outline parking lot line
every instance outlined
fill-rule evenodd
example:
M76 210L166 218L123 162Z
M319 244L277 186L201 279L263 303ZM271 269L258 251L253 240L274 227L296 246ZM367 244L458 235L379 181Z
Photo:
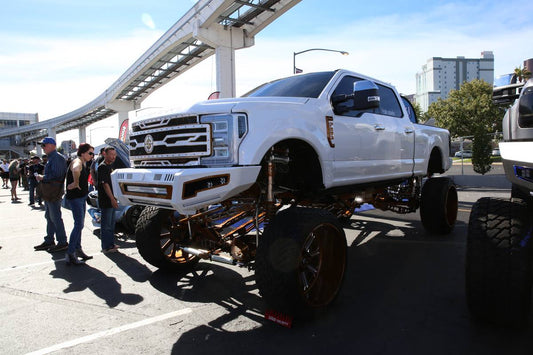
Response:
M90 335L71 340L38 350L27 354L28 355L39 355L46 354L66 348L89 342L101 338L110 336L125 331L141 327L171 318L187 314L193 312L189 307L184 309L164 314L143 320L103 331Z
M47 261L42 262L23 265L17 265L0 269L0 273L8 271L11 271L24 269L42 265L53 264L57 262L64 262L66 258L63 258L59 259L54 259ZM99 253L95 253L97 254L89 254L93 256L100 256L105 254Z
M48 261L37 263L30 264L17 266L8 267L3 269L0 269L0 273L3 272L9 271L18 270L26 268L34 267L35 266L39 266L43 265L52 264L58 260L51 260L49 261ZM64 260L65 259L61 259L59 260Z

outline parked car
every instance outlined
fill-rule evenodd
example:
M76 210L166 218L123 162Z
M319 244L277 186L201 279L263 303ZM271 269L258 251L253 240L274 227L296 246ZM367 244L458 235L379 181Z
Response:
M117 224L121 224L127 233L131 234L135 232L135 226L144 206L136 205L124 205L119 203L119 208L115 210L115 219ZM113 146L117 153L117 160L116 162L117 168L130 167L129 154L129 149L127 145L119 139L113 138L109 138L105 140L105 146ZM98 204L98 191L94 190L89 193L87 200L88 205L92 207L87 210L92 219L93 226L100 228L101 213Z
M500 151L500 149L498 148L496 148L492 150L491 155L494 156L501 156Z
M463 150L465 151L460 151L456 152L454 156L460 158L472 158L472 151L468 150Z

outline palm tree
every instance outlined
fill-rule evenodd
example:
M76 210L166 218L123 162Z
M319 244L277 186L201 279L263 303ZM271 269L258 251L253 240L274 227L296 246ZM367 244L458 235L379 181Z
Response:
M517 82L522 82L522 80L526 81L530 78L532 74L525 66L522 70L521 66L514 68L514 77L519 81Z

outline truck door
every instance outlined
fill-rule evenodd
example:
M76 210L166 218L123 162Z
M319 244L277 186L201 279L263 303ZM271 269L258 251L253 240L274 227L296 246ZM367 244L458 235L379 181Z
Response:
M387 180L404 176L412 171L413 159L413 148L408 145L414 143L414 132L406 133L403 123L409 120L403 114L398 97L393 89L377 83L380 100L380 106L374 109L360 110L353 110L353 99L334 106L334 119L335 151L334 155L335 179L335 185L343 185L351 183L363 183L369 181ZM341 94L348 95L353 93L353 83L362 79L350 76L346 76L339 82L331 97Z

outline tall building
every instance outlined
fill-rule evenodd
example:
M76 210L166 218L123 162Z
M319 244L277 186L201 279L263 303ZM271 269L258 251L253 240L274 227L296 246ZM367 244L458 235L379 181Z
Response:
M435 57L428 59L427 63L422 66L422 71L416 74L416 92L415 99L423 111L426 112L430 104L434 102L439 98L446 99L450 91L459 89L462 83L471 81L475 79L480 79L486 81L492 86L494 81L494 56L492 51L485 51L481 53L481 58L466 58L462 56L455 58L449 58Z

